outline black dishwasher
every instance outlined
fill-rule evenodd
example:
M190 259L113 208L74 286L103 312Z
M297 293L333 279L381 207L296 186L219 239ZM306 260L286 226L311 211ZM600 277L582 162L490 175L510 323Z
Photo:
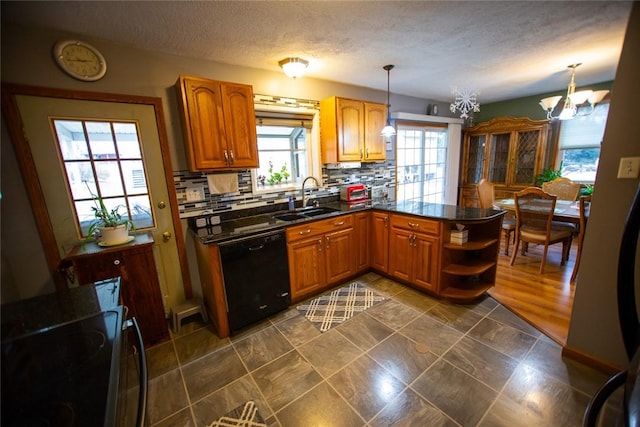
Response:
M290 291L288 262L285 233L281 231L259 234L224 242L219 245L226 297L229 326L232 333L250 324L288 307L290 303Z

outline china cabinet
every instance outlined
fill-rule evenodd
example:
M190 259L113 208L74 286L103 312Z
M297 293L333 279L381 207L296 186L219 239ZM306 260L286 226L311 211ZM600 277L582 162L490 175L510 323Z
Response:
M386 123L387 115L385 104L381 104L337 97L331 97L320 102L321 143L322 147L323 163L329 163L359 161L364 162L385 160L386 156L384 137L379 133Z
M528 118L498 117L465 130L459 197L459 204L468 207L479 207L475 186L483 177L494 185L496 199L511 198L512 194L528 186L534 185L535 178L542 170L551 128L547 120L536 121Z
M183 134L189 169L194 172L224 169L242 169L259 167L255 116L252 87L248 85L218 81L180 75L176 85L183 130Z

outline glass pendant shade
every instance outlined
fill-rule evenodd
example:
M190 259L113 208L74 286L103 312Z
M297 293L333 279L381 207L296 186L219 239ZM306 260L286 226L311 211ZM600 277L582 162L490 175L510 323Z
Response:
M571 100L574 105L579 105L584 103L589 97L592 93L592 91L590 90L585 90L583 91L575 92L567 96L571 99Z
M389 138L395 135L396 133L396 131L394 127L389 124L388 124L382 129L381 134L381 135L387 138Z
M309 62L303 59L295 57L296 58L287 58L278 62L286 75L294 79L303 76L306 71Z
M546 111L554 109L558 103L562 98L562 96L551 96L553 97L548 97L541 100L539 104L540 104L542 108Z

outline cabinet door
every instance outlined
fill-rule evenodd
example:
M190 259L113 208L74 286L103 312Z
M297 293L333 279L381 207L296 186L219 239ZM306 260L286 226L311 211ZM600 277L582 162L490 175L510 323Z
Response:
M364 102L364 127L365 125L364 136L365 140L364 145L364 157L362 161L385 160L386 156L386 143L385 139L381 134L381 130L386 124L387 117L386 110L386 105L382 104Z
M359 101L338 98L337 103L338 161L359 161L363 158L364 152L364 118L363 103Z
M221 83L221 89L227 145L228 152L227 153L229 166L235 168L255 168L259 167L255 116L252 86L227 83Z
M298 301L309 295L321 290L324 286L326 282L325 273L324 240L322 236L312 238L303 240L288 244L288 254L290 273L291 296L293 301Z
M205 79L185 79L183 81L183 121L185 141L189 164L189 168L193 171L208 170L227 167L224 155L227 148L227 136L224 130L224 117L219 83L215 81L209 81Z
M538 172L541 161L541 151L539 142L540 138L540 130L524 131L516 132L513 158L514 158L513 166L514 168L511 174L509 184L517 186L526 186L533 185L535 176Z
M370 236L370 212L363 212L354 214L355 221L354 222L355 248L355 267L357 272L366 270L370 264L371 253Z
M437 272L435 267L439 264L437 263L438 245L438 239L422 234L415 234L413 241L413 258L412 263L413 283L427 290L435 291L436 279Z
M355 274L354 261L354 237L353 228L351 228L324 235L325 242L326 272L327 284L333 284L346 279Z
M385 273L388 271L389 237L389 213L373 212L371 217L372 223L371 244L369 245L371 249L371 265L374 269Z
M507 173L509 166L511 132L491 135L490 149L489 154L489 163L488 180L493 183L496 184L506 185L508 181L507 178Z
M466 151L466 158L464 159L463 170L463 180L462 184L477 184L484 176L485 156L486 134L480 135L471 135L467 138Z
M411 242L413 233L403 230L392 228L389 235L389 274L399 279L410 282L411 278L413 249Z
M164 308L151 244L143 251L132 251L124 252L125 275L126 279L123 283L121 293L123 304L129 308L129 317L136 317L146 343L157 343L169 337L168 328L164 313Z

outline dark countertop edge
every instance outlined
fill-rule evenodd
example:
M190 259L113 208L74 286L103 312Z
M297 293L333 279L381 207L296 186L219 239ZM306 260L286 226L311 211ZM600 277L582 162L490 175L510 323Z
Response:
M403 202L399 204L395 202L369 202L365 204L351 204L344 202L330 202L319 206L338 209L338 211L315 217L291 221L284 221L253 229L245 232L212 234L205 236L199 236L198 230L207 229L208 227L198 229L190 227L189 232L203 244L217 244L230 240L273 231L284 230L288 227L319 220L340 216L357 212L370 211L382 211L410 215L422 218L433 219L441 221L453 221L463 223L492 220L507 213L503 210L474 208L451 205L438 204L419 202ZM447 211L449 215L424 213L425 209ZM450 215L457 212L474 212L478 215L467 217L461 215ZM269 214L286 213L286 211ZM481 211L484 215L479 215Z

